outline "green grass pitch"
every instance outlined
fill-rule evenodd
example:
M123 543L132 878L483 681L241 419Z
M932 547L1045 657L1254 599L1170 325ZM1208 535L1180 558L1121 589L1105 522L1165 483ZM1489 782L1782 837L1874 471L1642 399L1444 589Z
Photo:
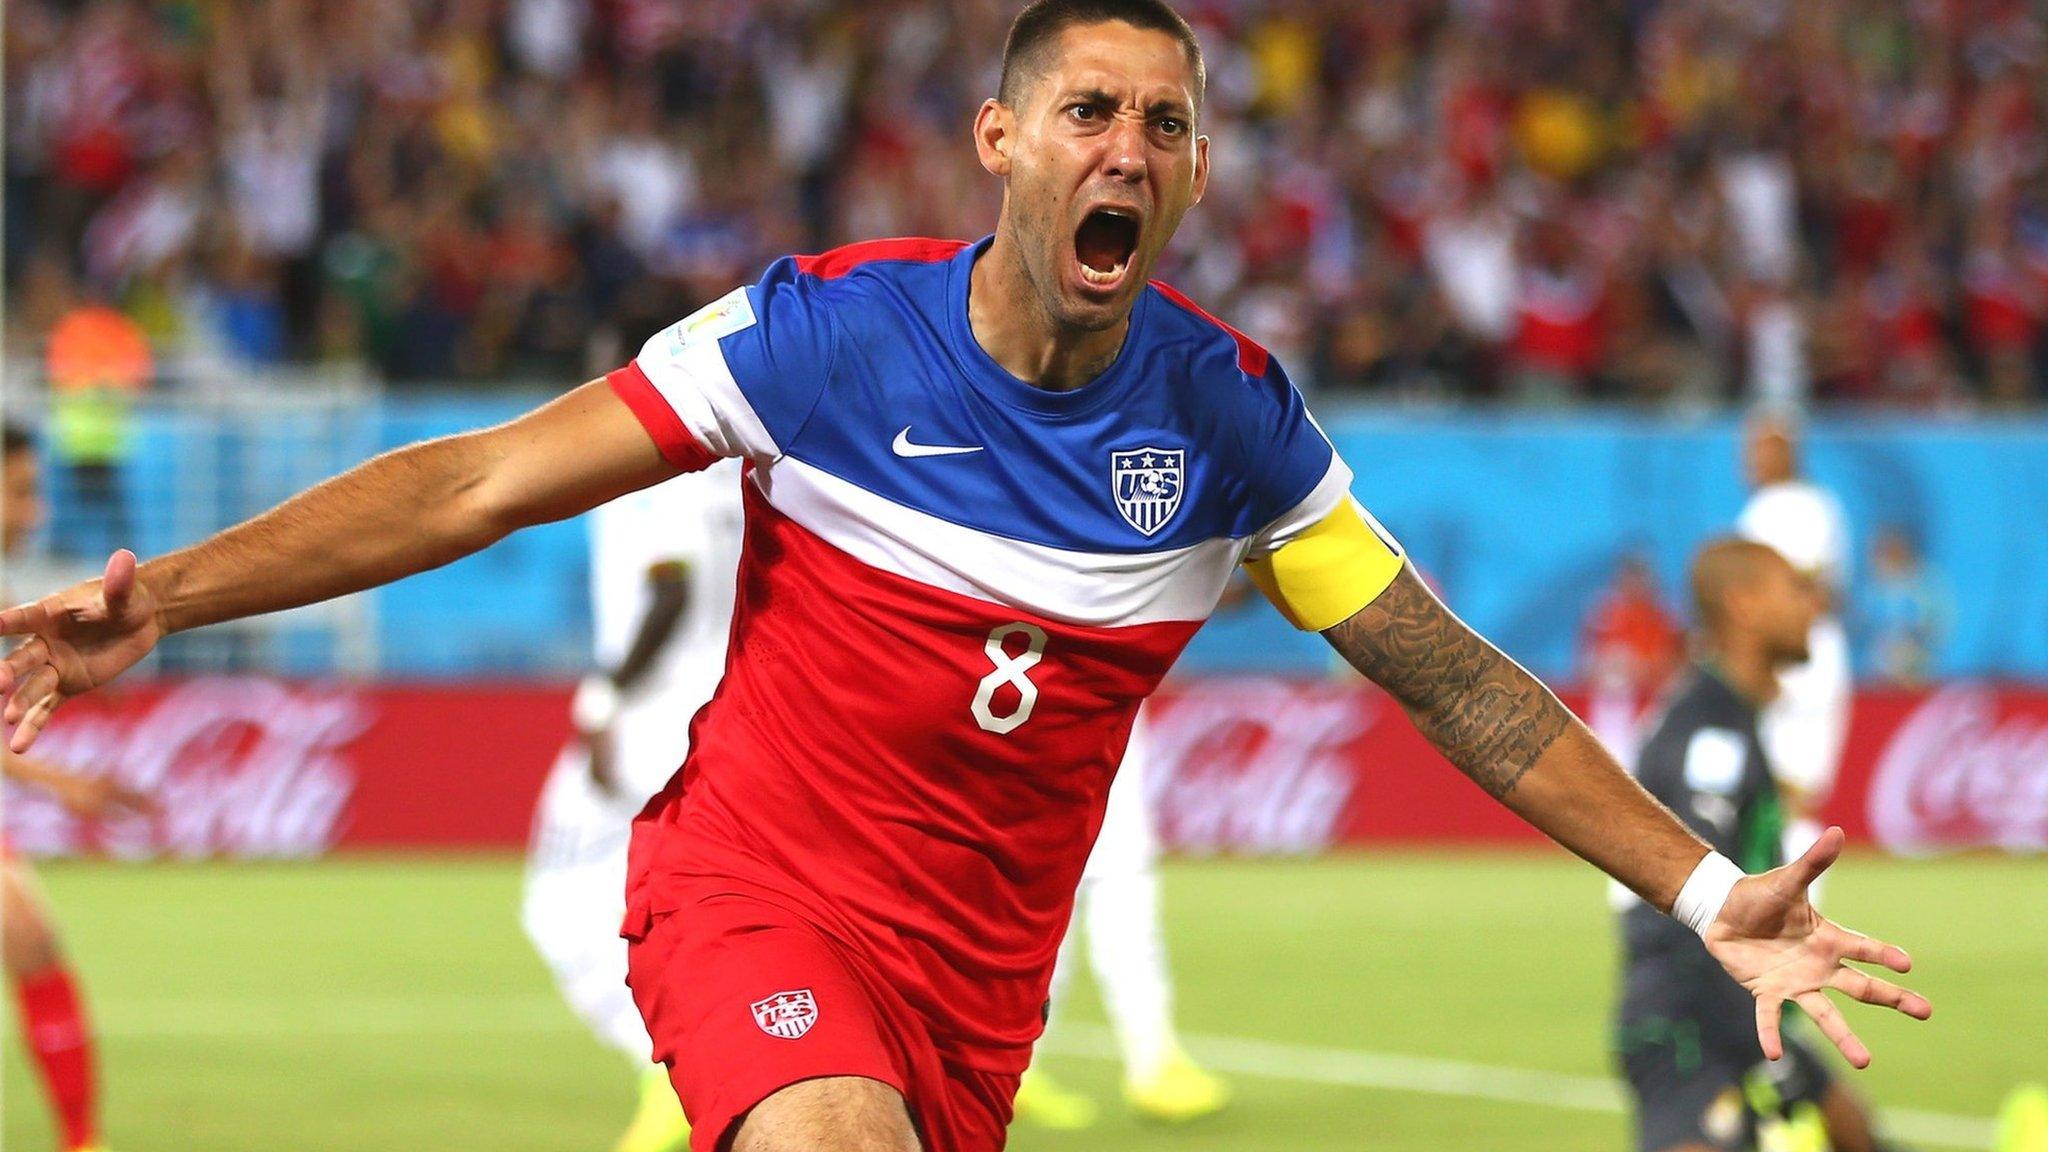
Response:
M510 858L375 857L286 865L53 865L43 871L101 1025L109 1141L118 1152L607 1151L631 1104L631 1075L563 1009L515 925L520 866ZM1514 1149L1540 1151L1624 1148L1624 1120L1600 1102L1615 950L1600 879L1589 869L1552 853L1377 853L1308 861L1186 861L1166 866L1166 899L1183 1026L1197 1055L1230 1066L1238 1100L1229 1113L1176 1130L1138 1125L1116 1103L1091 990L1082 978L1046 1066L1108 1104L1099 1127L1076 1135L1016 1130L1017 1152ZM1990 858L1908 861L1850 857L1828 893L1829 909L1848 923L1907 944L1919 964L1912 982L1936 1001L1936 1018L1925 1025L1861 1009L1853 1017L1878 1060L1855 1084L1966 1144L2014 1081L2048 1079L2048 862ZM49 1148L45 1115L11 1029L5 1054L5 1149ZM1535 1103L1486 1098L1531 1084Z

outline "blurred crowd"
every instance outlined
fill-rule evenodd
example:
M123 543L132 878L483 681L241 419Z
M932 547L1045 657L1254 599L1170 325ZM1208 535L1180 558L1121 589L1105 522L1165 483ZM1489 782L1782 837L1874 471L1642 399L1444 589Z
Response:
M1332 393L1552 403L1597 399L1662 404L1857 402L1928 409L2040 404L2048 377L2048 23L2014 0L1184 0L1209 52L1214 187L1187 222L1163 275L1277 350L1302 384ZM6 5L8 355L42 364L49 335L77 308L110 307L134 322L168 378L182 365L342 364L394 381L568 378L616 365L650 332L785 254L888 233L977 237L993 223L998 187L976 165L966 130L974 106L991 91L1012 0L14 0Z

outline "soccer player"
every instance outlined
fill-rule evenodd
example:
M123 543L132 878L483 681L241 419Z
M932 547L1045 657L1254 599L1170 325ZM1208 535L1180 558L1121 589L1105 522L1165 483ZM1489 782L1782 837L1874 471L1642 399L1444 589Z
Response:
M1173 1022L1172 986L1160 919L1157 836L1144 794L1150 739L1141 713L1110 788L1101 827L1082 874L1073 915L1051 979L1049 1034L1057 1025L1072 968L1085 936L1085 950L1123 1062L1125 1099L1141 1115L1168 1122L1188 1121L1221 1110L1229 1100L1228 1086L1194 1062L1181 1045ZM1084 1128L1096 1118L1094 1100L1064 1088L1035 1065L1026 1071L1015 1101L1018 1118L1056 1129Z
M15 997L23 1035L53 1114L62 1150L80 1152L99 1147L96 1036L84 1006L77 976L64 954L61 936L28 863L0 839L0 951ZM7 424L0 432L4 440L4 481L0 481L0 549L14 557L43 519L39 452L27 431ZM6 750L0 753L0 775L50 792L74 813L89 818L147 809L147 801L109 778L77 776Z
M972 146L1005 193L994 235L975 242L887 240L774 263L762 277L651 338L631 364L504 425L389 452L212 538L144 564L116 551L102 577L0 614L0 632L24 638L0 663L11 744L25 751L64 700L120 674L170 632L333 597L445 563L529 524L564 517L727 456L747 460L747 528L730 657L717 694L693 723L689 760L635 822L624 928L634 997L690 1118L697 1152L989 1152L1002 1146L1013 1091L1042 1025L1047 979L1134 715L1242 563L1283 612L1385 688L1451 762L1499 801L1691 927L1756 998L1761 1043L1775 1055L1782 1002L1796 999L1858 1066L1870 1057L1823 988L1925 1017L1925 999L1845 965L1851 959L1907 970L1906 953L1818 918L1803 891L1839 854L1839 831L1789 867L1748 878L1644 793L1549 691L1448 612L1349 493L1351 477L1268 352L1146 275L1209 179L1208 141L1197 132L1204 68L1195 35L1162 0L1035 0L1012 24L999 91L975 115Z
M580 684L572 710L576 733L557 758L539 802L529 858L522 918L526 932L554 974L565 999L601 1040L623 1052L642 1071L638 1112L617 1145L618 1152L665 1152L682 1147L690 1131L667 1075L650 1063L652 1043L626 985L626 946L616 933L623 914L631 819L674 773L688 752L687 719L709 700L724 666L742 532L739 465L729 461L622 497L595 510L590 522L593 619L598 670Z
M1796 428L1783 417L1766 414L1753 419L1747 431L1745 462L1752 493L1737 521L1738 535L1772 547L1794 565L1822 605L1808 641L1808 658L1780 675L1781 692L1765 709L1760 729L1774 774L1790 805L1784 846L1787 858L1795 858L1811 846L1823 831L1816 814L1831 792L1848 732L1853 692L1848 640L1838 612L1847 584L1851 548L1846 518L1838 501L1825 489L1802 476Z
M1621 916L1627 963L1617 1029L1617 1051L1636 1104L1637 1148L1642 1152L1754 1149L1772 1128L1784 1138L1768 1147L1831 1147L1840 1152L1880 1152L1869 1115L1812 1051L1787 1037L1784 1061L1767 1062L1753 1024L1754 998L1718 964L1698 936L1636 900ZM1758 711L1777 695L1782 671L1804 661L1818 603L1790 562L1768 546L1734 537L1709 542L1694 558L1691 576L1699 661L1665 704L1640 751L1636 779L1716 849L1754 873L1773 869L1780 859L1784 812L1758 725Z

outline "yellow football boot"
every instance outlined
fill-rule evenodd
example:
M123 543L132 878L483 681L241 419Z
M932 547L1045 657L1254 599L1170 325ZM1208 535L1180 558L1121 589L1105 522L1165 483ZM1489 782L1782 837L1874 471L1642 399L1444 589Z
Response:
M1218 1112L1228 1104L1230 1093L1227 1084L1198 1066L1176 1045L1150 1075L1125 1081L1125 1098L1132 1108L1147 1118L1170 1123L1185 1122Z
M2024 1085L2011 1092L2000 1109L1993 1152L2048 1152L2048 1090L2039 1085Z
M685 1152L691 1130L665 1070L657 1067L642 1073L640 1099L634 1118L616 1146L616 1152Z
M1015 1099L1015 1119L1035 1126L1058 1131L1070 1131L1086 1128L1096 1123L1099 1113L1098 1105L1088 1096L1062 1087L1040 1069L1032 1066L1023 1074Z
M1764 1117L1759 1127L1758 1144L1760 1152L1830 1152L1832 1146L1828 1137L1824 1119L1817 1106L1808 1103L1793 1106L1790 1116L1780 1117L1773 1115Z

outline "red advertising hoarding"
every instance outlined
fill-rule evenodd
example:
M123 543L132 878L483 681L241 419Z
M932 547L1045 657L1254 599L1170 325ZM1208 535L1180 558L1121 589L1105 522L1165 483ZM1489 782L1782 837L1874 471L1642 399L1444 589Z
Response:
M1147 784L1165 843L1186 851L1310 852L1345 843L1509 843L1534 841L1539 835L1482 793L1435 754L1390 700L1368 686L1353 683L1235 680L1186 683L1167 689L1154 705L1155 761ZM1962 683L1927 691L1877 690L1858 693L1838 782L1823 814L1858 842L1912 854L1975 848L2048 851L2048 690Z
M4 824L16 849L38 855L297 857L350 848L517 848L524 842L535 797L567 730L567 687L339 685L221 678L151 685L72 702L45 735L35 754L89 772L111 772L156 794L162 813L96 824L80 821L32 789L9 788ZM1533 842L1537 835L1439 759L1384 696L1359 683L1232 679L1182 682L1163 691L1151 710L1152 755L1147 785L1165 843L1189 852L1306 853L1351 843L1508 844ZM1841 777L1826 814L1860 842L1910 854L1982 847L2024 852L2048 850L2048 690L1957 684L1926 692L1872 691L1859 695Z
M410 686L295 683L259 677L152 683L85 697L67 704L30 754L86 772L111 772L156 796L161 814L88 824L30 788L9 787L5 826L15 849L37 855L104 854L122 857L303 857L341 848L506 848L522 844L545 773L568 731L567 689L553 686Z

